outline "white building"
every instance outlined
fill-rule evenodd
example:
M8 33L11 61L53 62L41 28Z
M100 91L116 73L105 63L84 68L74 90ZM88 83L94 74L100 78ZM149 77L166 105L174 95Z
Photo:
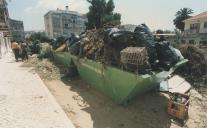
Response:
M67 5L65 10L56 9L58 10L53 11L49 11L49 12L45 14L44 18L45 24L45 31L48 37L53 38L55 38L61 36L65 36L67 37L71 35L71 33L80 34L80 33L85 31L86 28L85 23L87 20L87 18L81 14L77 12L73 11L69 11L68 7Z
M203 43L207 43L207 11L202 13L201 13L188 19L184 21L185 25L184 34L184 38L187 42L188 43L196 44Z

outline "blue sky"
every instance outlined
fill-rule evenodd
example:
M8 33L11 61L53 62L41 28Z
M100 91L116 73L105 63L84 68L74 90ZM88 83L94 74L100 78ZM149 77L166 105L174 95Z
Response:
M174 28L173 21L175 13L181 8L188 7L194 10L194 15L195 15L201 12L207 11L207 0L114 0L116 7L115 11L122 14L122 24L135 24L146 23L152 30L161 29L168 29L173 30ZM65 5L69 5L70 10L77 11L81 13L87 13L89 4L84 0L10 0L12 1L7 3L9 3L9 12L11 18L24 21L25 30L44 30L44 20L43 15L50 10L59 8L64 9Z

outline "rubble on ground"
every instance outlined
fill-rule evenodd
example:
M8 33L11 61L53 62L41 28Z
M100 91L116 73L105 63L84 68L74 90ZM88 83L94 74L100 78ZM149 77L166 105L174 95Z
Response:
M55 65L47 59L45 59L39 60L38 58L34 57L33 57L28 60L29 61L24 62L23 67L33 67L33 71L34 69L40 76L43 80L49 80L60 79L61 77L61 71L59 70L63 70L65 69L60 69Z
M195 87L199 87L206 86L207 88L207 58L205 52L200 49L197 47L193 45L184 45L179 48L182 54L185 58L189 60L189 61L186 66L184 66L179 69L178 69L177 73L184 77Z

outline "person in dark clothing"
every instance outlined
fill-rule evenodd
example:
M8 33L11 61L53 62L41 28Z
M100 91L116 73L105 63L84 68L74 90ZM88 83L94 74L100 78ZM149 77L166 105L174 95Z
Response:
M15 56L16 62L18 62L19 54L19 49L13 49L13 50Z
M22 43L21 45L22 55L21 54L22 61L27 60L28 60L28 55L27 48L27 44L26 43Z

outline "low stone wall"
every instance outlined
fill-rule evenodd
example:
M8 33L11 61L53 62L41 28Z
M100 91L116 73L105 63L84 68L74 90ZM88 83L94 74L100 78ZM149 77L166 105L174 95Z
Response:
M10 45L11 47L10 38L8 37L0 37L0 57L2 57L9 52L11 52L11 48Z

